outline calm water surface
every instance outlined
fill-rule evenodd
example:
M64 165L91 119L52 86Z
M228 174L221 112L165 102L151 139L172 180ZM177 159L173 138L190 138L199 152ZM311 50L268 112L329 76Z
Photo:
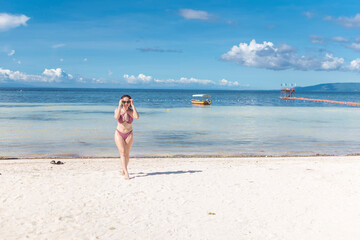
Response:
M131 156L173 156L192 155L197 156L210 155L214 156L263 155L287 155L346 154L359 153L360 139L360 108L325 103L279 100L279 91L205 91L212 95L213 105L206 107L190 105L191 94L206 92L183 90L134 90L100 89L22 89L0 89L0 157L39 157L70 156L117 157L118 153L114 141L114 134L117 122L112 116L120 96L126 93L132 95L141 119L133 121L134 143ZM313 98L360 102L360 95L352 93L298 93L298 96Z

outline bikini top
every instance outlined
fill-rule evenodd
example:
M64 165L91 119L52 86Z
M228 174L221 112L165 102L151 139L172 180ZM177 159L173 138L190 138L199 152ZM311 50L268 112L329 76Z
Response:
M122 114L121 114L118 120L119 123L124 123L125 122L129 124L131 124L133 122L133 118L128 114L128 121L125 121L124 119L124 115L128 113L126 112Z

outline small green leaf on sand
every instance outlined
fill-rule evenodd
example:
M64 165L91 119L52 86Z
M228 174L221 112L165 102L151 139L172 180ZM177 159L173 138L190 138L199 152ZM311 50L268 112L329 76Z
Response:
M110 227L109 230L115 230L115 227Z
M215 215L215 213L209 212L208 215Z

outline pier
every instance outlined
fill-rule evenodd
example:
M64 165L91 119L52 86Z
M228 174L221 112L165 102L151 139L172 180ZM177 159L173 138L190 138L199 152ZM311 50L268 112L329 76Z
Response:
M281 89L281 94L280 98L286 100L302 100L307 101L322 102L338 104L353 106L360 106L360 103L354 102L349 102L339 101L320 99L315 99L299 97L295 97L295 93L296 89L297 88L293 87L290 88L285 87ZM287 85L286 83L285 86Z

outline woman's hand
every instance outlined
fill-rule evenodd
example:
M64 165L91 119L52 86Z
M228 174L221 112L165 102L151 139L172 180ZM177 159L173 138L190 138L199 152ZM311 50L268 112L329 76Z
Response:
M129 99L132 109L132 113L131 111L132 117L134 117L135 119L139 119L139 115L134 105L133 99Z
M122 103L122 99L120 99L119 102L119 107L120 109L123 104Z

